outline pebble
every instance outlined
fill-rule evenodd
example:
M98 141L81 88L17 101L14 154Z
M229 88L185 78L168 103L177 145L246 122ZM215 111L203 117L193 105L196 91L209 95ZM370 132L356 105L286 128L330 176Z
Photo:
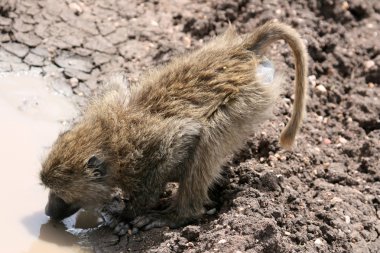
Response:
M327 138L324 138L323 140L323 144L327 145L331 144L331 140Z
M326 93L327 91L328 90L324 87L326 86L324 86L320 84L321 85L316 86L317 91L321 92L322 93Z
M213 208L211 209L206 212L208 215L212 215L216 213L216 208Z
M366 71L373 67L374 65L375 67L375 62L373 60L369 60L364 62L364 67Z
M349 8L350 7L347 1L344 1L341 5L342 10L347 11Z
M223 244L227 242L227 240L223 239L222 239L218 241L218 244Z
M343 137L340 136L339 138L339 142L342 144L345 144L349 141Z
M322 240L319 238L315 240L314 243L316 247L322 246L323 244Z
M346 215L345 218L345 222L348 224L350 224L350 217Z
M78 4L74 2L73 2L69 4L69 8L77 15L80 15L83 11L82 7Z
M342 202L344 201L340 198L338 197L334 197L331 199L331 203L335 204L338 203Z
M72 78L71 77L69 81L72 88L74 88L78 86L79 82L79 80L77 78L73 77Z
M309 77L308 75L308 80L312 87L315 87L316 85L316 76L314 75L310 75Z

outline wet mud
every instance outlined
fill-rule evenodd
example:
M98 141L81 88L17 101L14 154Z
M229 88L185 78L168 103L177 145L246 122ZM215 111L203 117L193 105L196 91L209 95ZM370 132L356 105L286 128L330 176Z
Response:
M175 230L164 228L119 238L103 227L88 231L84 236L85 246L95 252L328 252L380 252L380 46L379 42L380 20L380 5L378 1L334 0L258 1L254 0L220 1L187 0L173 1L124 1L120 0L102 1L84 0L80 1L18 0L16 6L2 9L0 20L0 73L30 70L56 79L55 87L60 93L70 97L80 106L96 91L102 79L113 72L125 71L131 81L137 80L140 74L149 67L165 63L173 56L198 47L215 35L225 31L229 21L242 33L250 32L258 25L274 18L287 23L296 28L304 38L310 57L308 115L299 136L297 146L293 152L285 152L278 146L278 135L289 117L293 96L294 65L290 50L282 43L277 43L268 52L268 56L285 77L283 96L276 106L273 118L261 126L247 141L246 147L232 157L223 170L224 180L210 191L216 209L197 223ZM42 210L43 203L36 202L36 210ZM21 178L22 182L31 183L31 178ZM25 200L24 195L12 199ZM28 214L33 216L33 209L28 209ZM8 198L4 203L12 203Z

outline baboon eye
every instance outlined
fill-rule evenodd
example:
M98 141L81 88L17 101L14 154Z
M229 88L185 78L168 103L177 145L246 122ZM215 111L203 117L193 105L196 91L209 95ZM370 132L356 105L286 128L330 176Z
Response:
M87 168L91 169L92 171L92 175L95 177L100 177L105 176L106 172L106 168L103 160L100 159L96 156L94 155L90 157L87 163Z
M95 168L99 167L102 163L102 162L99 158L94 155L90 157L87 163L87 167L90 168Z

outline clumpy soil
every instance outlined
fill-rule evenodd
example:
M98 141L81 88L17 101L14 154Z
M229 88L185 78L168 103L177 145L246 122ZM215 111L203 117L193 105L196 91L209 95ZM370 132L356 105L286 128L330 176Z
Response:
M244 149L233 156L223 169L224 179L209 192L216 204L209 207L212 211L201 220L186 227L173 230L163 228L117 238L106 227L95 230L88 235L89 247L96 252L223 252L356 252L371 253L380 252L380 45L380 1L302 0L289 1L227 0L214 1L167 0L157 1L130 0L84 0L78 1L20 0L13 6L1 8L0 27L0 72L30 70L55 77L57 89L74 98L81 104L97 89L100 80L111 72L125 71L131 80L135 80L147 68L167 62L171 57L185 51L199 47L213 36L224 31L230 21L242 33L250 32L257 26L273 18L286 22L296 28L305 40L310 57L308 116L299 135L297 147L290 153L279 148L278 141L279 132L289 118L293 95L294 66L290 49L283 43L278 43L269 50L268 55L285 77L283 96L276 107L273 119L265 123L248 139Z

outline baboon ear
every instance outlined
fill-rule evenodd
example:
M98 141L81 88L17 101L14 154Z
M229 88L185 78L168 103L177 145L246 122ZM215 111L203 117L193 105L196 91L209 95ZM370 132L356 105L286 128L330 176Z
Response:
M87 162L87 168L91 170L93 175L96 177L101 177L106 175L106 167L103 160L96 156L97 155L92 155Z

